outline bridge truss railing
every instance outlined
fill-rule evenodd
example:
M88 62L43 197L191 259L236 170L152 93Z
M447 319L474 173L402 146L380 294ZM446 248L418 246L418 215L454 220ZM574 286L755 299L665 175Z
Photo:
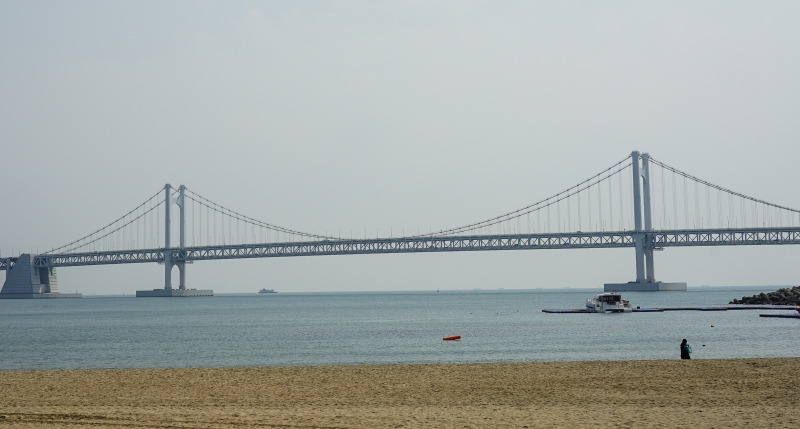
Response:
M615 248L630 247L634 244L630 232L604 232L598 233L527 234L517 235L426 237L359 239L251 244L212 246L203 246L169 249L170 259L174 262L183 262L205 260L305 256L444 252L573 248ZM166 249L152 249L137 251L97 252L51 255L36 255L33 260L36 267L54 267L159 262L164 262Z
M185 262L209 260L339 255L410 253L428 253L507 250L633 248L635 231L618 232L501 235L487 236L417 237L386 239L362 239L252 244L215 246L203 246L169 249L171 260ZM646 234L643 239L646 249L656 250L668 247L775 245L800 244L800 227L778 228L746 228L662 231L653 231ZM135 251L97 252L52 255L38 255L33 259L36 267L64 267L69 266L164 262L165 248Z
M647 248L654 249L670 247L717 246L764 245L777 245L800 244L800 227L786 227L782 228L739 228L721 229L654 231L646 235L645 240Z
M144 250L132 250L101 252L93 252L51 255L47 254L34 256L34 267L57 267L99 265L129 264L136 263L164 263L166 249L146 249Z

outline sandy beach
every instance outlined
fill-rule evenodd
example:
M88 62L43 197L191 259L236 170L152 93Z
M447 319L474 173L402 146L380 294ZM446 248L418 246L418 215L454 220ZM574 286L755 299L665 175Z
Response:
M359 366L37 371L0 371L0 428L116 428L120 427L221 428L255 427L260 428L386 428L390 427L461 428L498 427L523 428L594 427L790 428L800 424L799 358L768 359L644 361Z

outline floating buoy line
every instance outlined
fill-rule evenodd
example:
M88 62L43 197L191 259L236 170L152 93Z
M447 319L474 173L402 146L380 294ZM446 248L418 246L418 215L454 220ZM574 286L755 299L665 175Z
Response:
M677 311L718 311L741 310L788 310L795 309L795 306L777 305L723 305L721 306L683 307L658 307L654 308L636 307L631 311L635 313L654 312ZM569 314L595 313L587 309L543 309L542 312L548 313ZM774 316L764 316L767 317L789 317L789 315Z

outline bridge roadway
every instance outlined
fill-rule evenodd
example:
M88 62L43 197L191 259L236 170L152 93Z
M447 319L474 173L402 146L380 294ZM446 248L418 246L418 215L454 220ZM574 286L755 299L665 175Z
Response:
M550 249L634 248L634 231L617 232L586 232L543 234L488 235L355 239L191 247L169 249L173 261L189 261L304 256L404 253ZM679 230L658 230L637 233L645 236L645 248L657 249L669 247L761 245L800 244L800 227L780 228L711 229ZM34 255L34 267L58 267L163 262L165 249L136 250L42 255ZM6 264L15 262L16 258L0 259L0 270L6 270Z

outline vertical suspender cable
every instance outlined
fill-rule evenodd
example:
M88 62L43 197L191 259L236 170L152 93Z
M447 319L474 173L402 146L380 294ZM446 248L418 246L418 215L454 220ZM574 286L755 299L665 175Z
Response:
M741 198L739 198L739 215L741 218L741 225L742 227L746 227L745 203L745 200Z
M624 199L622 182L624 174L621 172L617 174L618 178L619 186L619 193L620 211L620 215L619 230L622 231L624 230L624 221L625 215L623 203Z
M578 230L581 231L582 229L581 207L581 194L582 190L577 193L577 205L578 225Z
M557 226L558 224L557 232L561 232L560 213L560 200L558 200L556 201L557 211Z
M688 199L687 180L686 176L683 176L683 182L684 204L684 227L685 229L689 229L688 218Z
M536 220L532 223L534 224L533 228L533 232L536 233L541 233L545 232L541 224L541 215L543 208L541 207L536 209Z
M628 201L631 203L631 204L628 211L630 215L633 211L633 181L631 180L626 180L627 186L627 194L632 199ZM628 221L628 229L632 231L633 227L631 224L632 220L632 217L627 219ZM633 167L632 163L630 167Z
M568 221L567 219L568 226L567 231L572 231L573 230L573 226L571 222L571 196L570 194L567 198L567 213Z
M660 167L661 171L661 185L662 207L662 229L664 229L664 224L666 221L666 204L665 181L665 173L664 175L665 169L662 167Z
M731 223L733 219L734 212L733 207L733 195L729 193L726 193L728 197L728 225L729 229L731 227Z
M698 221L699 217L699 202L698 187L698 183L695 181L693 181L694 185L695 215L695 223L694 227L696 228L696 222Z
M711 204L711 188L707 186L705 186L706 194L706 210L708 226L711 227L711 219L712 215Z
M606 180L608 180L609 196L609 230L613 230L614 225L613 224L613 201L612 192L613 194L612 187L612 179L610 178Z
M678 226L677 210L676 179L676 174L673 170L672 175L672 180L673 202L673 214L674 218L673 219L675 223L675 228L679 227Z
M588 218L589 224L589 230L592 231L592 224L593 226L592 219L592 214L591 193L591 188L590 186L587 190L587 200L589 219Z
M602 199L601 190L602 187L600 182L597 183L598 197L598 203L599 225L599 230L601 231L604 229L603 226Z

